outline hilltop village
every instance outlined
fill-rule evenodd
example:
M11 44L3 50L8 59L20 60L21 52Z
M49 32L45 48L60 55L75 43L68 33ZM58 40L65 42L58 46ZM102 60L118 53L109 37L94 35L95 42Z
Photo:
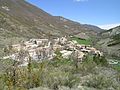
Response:
M104 54L95 48L88 45L82 45L77 43L77 41L73 40L69 40L65 37L60 37L62 38L51 39L53 40L45 39L31 39L28 41L21 43L23 44L18 44L12 45L12 47L14 51L14 53L8 56L3 57L3 59L5 59L10 58L14 60L21 61L22 58L22 64L23 62L22 66L26 66L28 64L28 60L30 56L32 60L38 61L49 60L53 59L56 55L56 53L54 53L58 50L61 53L63 58L72 58L70 57L74 54L75 58L76 56L79 62L82 62L84 57L88 54L92 54L92 55L96 54L101 56ZM22 52L24 53L21 53Z

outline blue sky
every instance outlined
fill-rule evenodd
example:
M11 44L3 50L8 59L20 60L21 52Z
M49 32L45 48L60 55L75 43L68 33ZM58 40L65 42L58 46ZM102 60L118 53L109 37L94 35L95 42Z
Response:
M29 2L37 6L47 12L55 16L62 16L69 19L80 22L80 23L87 24L91 24L99 26L104 28L104 27L108 28L106 27L112 27L116 25L120 24L120 10L119 12L120 6L120 0L26 0Z

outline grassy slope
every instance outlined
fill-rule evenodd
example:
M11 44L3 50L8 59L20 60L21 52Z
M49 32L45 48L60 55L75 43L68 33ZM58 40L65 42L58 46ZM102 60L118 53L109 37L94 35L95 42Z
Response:
M75 37L70 38L73 40L75 40L80 44L90 45L91 43L91 41L89 40L85 40Z

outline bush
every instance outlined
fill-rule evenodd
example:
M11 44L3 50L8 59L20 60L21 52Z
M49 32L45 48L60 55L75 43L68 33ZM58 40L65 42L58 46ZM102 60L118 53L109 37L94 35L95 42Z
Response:
M17 67L16 70L16 90L28 90L29 88L42 87L47 87L53 90L58 90L58 88L62 86L70 88L76 88L78 87L75 87L82 83L79 82L86 82L82 84L85 86L92 87L99 89L107 88L111 87L110 85L117 90L116 88L118 87L117 85L112 82L115 78L114 79L110 79L107 77L100 75L98 74L100 73L95 72L95 70L99 72L100 72L104 73L98 69L103 65L106 65L106 61L104 61L104 57L100 57L97 59L93 59L93 56L89 55L85 58L85 60L81 63L78 62L78 68L75 68L75 66L74 61L73 61L69 59L64 59L62 58L60 53L58 51L58 56L55 56L57 57L53 59L55 60L47 61L48 60L39 63L35 61L30 60L29 63L28 67ZM0 89L2 90L5 90L3 89L1 89L1 88L5 88L5 87L9 88L13 88L10 90L13 90L14 85L12 84L13 74L12 76L13 71L11 69L4 74L2 76L1 83L5 82L4 83L4 85L0 87L0 88ZM91 76L89 75L93 75L93 76L84 81L85 80L81 81L83 77L81 76ZM106 73L111 72L107 70L105 72L104 68L100 70L102 70ZM119 75L118 78L117 80L119 80ZM97 70L94 68L98 68ZM97 74L99 75L94 75ZM107 74L106 76L108 76Z
M94 55L93 57L93 61L98 65L104 66L108 66L108 63L105 57L104 56Z
M86 57L82 63L79 63L79 66L77 72L78 72L84 76L85 75L90 74L88 73L93 73L93 69L97 66L95 62L93 60L92 56L89 55L87 56Z
M100 75L95 75L91 77L82 85L86 86L91 87L98 89L107 90L110 88L114 88L111 90L119 90L119 86L114 84L113 80L107 77Z

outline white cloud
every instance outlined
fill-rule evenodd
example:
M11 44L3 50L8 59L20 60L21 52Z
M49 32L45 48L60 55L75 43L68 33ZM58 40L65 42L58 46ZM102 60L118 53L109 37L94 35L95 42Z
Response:
M107 30L115 27L120 25L120 23L115 23L117 24L111 24L103 25L99 25L97 26L103 29L107 29Z
M84 2L89 0L73 0L76 2Z

